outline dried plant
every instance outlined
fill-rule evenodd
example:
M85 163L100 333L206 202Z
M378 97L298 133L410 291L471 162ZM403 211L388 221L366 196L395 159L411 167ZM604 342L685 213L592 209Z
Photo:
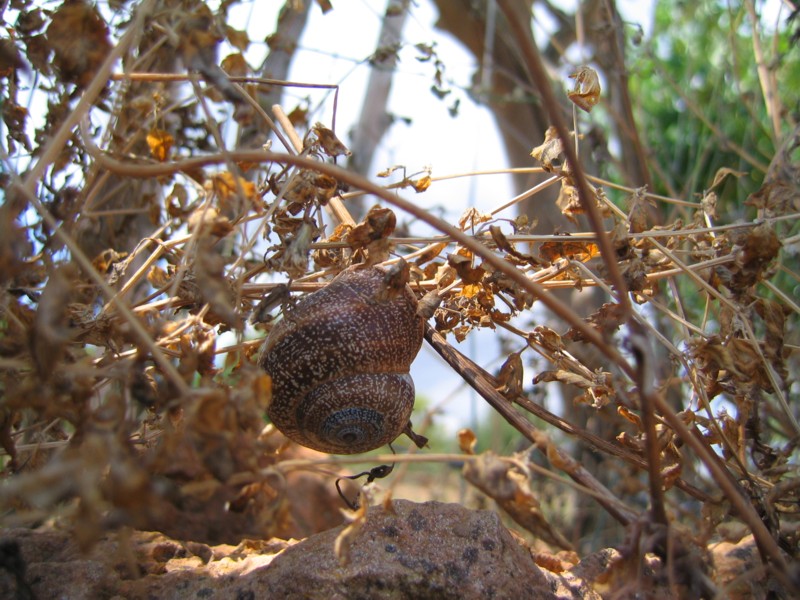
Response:
M434 189L439 178L428 172L397 178L399 168L387 169L377 183L336 164L349 153L330 123L307 123L305 113L260 106L260 93L294 83L256 77L239 53L219 60L216 47L224 39L241 48L248 40L200 1L149 0L121 8L110 20L85 1L67 1L53 11L22 6L0 48L5 203L0 207L0 441L4 454L0 501L6 524L35 524L54 517L73 520L80 541L87 544L110 529L126 526L156 529L177 537L220 541L280 534L287 513L288 475L298 469L323 468L330 460L292 460L263 419L271 381L254 363L264 332L278 312L291 310L294 293L311 292L351 263L406 264L426 319L426 341L540 454L474 455L474 438L462 438L464 477L497 501L520 525L563 549L576 545L545 517L532 487L533 473L564 473L558 488L586 494L629 535L621 573L652 551L666 564L664 575L709 596L704 545L734 522L753 533L768 571L788 589L797 589L797 470L798 280L798 129L785 133L746 209L748 218L733 220L716 210L716 190L743 175L732 167L718 171L701 199L670 197L593 176L584 165L584 141L566 124L536 48L515 26L513 2L499 2L552 124L525 172L546 174L546 182L489 212L465 210L455 226L420 208L406 195ZM533 234L527 218L514 213L516 202L557 187L557 206L566 217L588 219L585 232ZM589 412L608 422L617 435L607 438L534 402L531 385L564 383ZM510 349L495 374L462 355L454 346L478 329L496 330ZM48 108L34 140L29 139L20 87L39 76ZM603 94L596 71L582 66L567 97L586 113L593 110ZM242 149L231 139L229 124L273 131L281 148ZM591 288L604 295L600 308L586 317L554 295L554 290ZM615 473L602 479L572 458L569 449L576 442L607 458ZM422 238L393 234L395 214L409 215L441 234ZM382 203L357 224L346 203L367 193ZM531 310L539 305L568 325L532 324ZM444 66L431 47L419 47L436 65L436 89L445 90ZM600 368L583 360L574 349L590 346L602 359ZM668 207L676 218L658 225L652 210ZM531 365L540 366L534 379L524 377ZM454 456L422 457L445 463Z

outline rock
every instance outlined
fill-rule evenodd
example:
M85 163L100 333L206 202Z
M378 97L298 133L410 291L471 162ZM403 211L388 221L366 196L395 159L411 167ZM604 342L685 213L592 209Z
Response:
M768 578L754 539L752 535L746 535L736 543L724 541L713 544L709 547L712 554L715 571L715 577L716 583L725 597L731 600L741 600L762 599L770 597L787 597L786 592L774 578Z
M257 589L266 597L324 599L366 598L375 599L408 598L464 599L506 598L547 599L600 598L568 573L556 574L542 569L535 564L528 550L515 541L495 512L469 510L458 504L431 502L421 504L400 500L392 502L393 514L380 506L370 507L365 523L348 543L348 563L343 566L334 554L334 545L342 527L312 537L286 550L256 576L259 582Z
M366 518L346 543L348 562L343 565L333 550L343 526L298 542L246 540L236 546L177 541L155 532L126 531L107 535L86 552L81 552L72 532L57 530L6 529L0 535L0 598L54 598L76 600L93 598L226 599L285 598L332 599L451 598L600 599L597 593L560 565L556 573L536 565L529 550L513 537L493 511L473 511L456 504L429 502L422 504L401 500L391 503L391 511L381 506L370 507Z

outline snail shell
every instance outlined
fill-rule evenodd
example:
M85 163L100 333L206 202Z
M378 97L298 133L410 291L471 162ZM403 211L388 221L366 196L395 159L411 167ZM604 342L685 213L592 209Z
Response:
M408 285L395 294L388 294L384 270L376 267L354 266L343 271L324 288L302 298L271 330L264 345L258 364L272 377L272 401L267 411L274 425L289 438L304 446L328 453L347 454L366 452L391 442L408 427L415 394L409 368L421 346L423 335L423 321L416 313L417 301Z

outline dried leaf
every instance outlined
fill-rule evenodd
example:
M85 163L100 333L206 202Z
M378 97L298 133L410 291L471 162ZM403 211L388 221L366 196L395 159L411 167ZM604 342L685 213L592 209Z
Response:
M529 336L532 341L538 344L550 352L559 353L563 351L565 347L560 335L553 330L545 326L536 326Z
M448 244L444 242L439 243L428 246L422 254L420 254L414 262L416 266L420 267L426 263L438 257Z
M624 314L620 305L616 303L604 303L601 307L586 319L585 322L593 327L607 339L621 327ZM585 341L583 334L578 330L571 327L564 337L571 341Z
M154 128L146 135L146 140L152 156L161 163L168 159L170 151L174 143L174 138L166 131Z
M200 235L204 235L209 234L221 238L226 236L233 231L233 226L228 218L220 215L216 208L204 205L193 212L186 221L188 229L191 233L199 230Z
M54 53L53 64L63 82L75 84L81 88L89 84L111 50L108 27L95 6L82 0L67 0L53 13L51 22L46 31L47 43Z
M124 252L120 253L112 249L106 249L95 257L92 261L92 264L97 271L102 274L106 274L110 272L113 266L117 264L128 256L128 253Z
M383 280L385 286L377 296L379 301L396 298L403 294L410 279L410 271L409 266L401 256L398 262L391 265L386 271Z
M212 189L219 200L222 206L228 205L232 199L239 197L240 192L252 204L259 205L260 197L254 183L242 177L236 177L228 171L226 171L212 175L211 182Z
M800 194L798 194L796 186L788 182L778 180L765 183L759 190L749 196L745 203L746 205L765 210L767 216L779 216L795 212L800 211Z
M568 179L564 178L561 182L559 193L556 204L564 216L568 218L573 223L577 223L576 216L584 213L584 209L581 203L579 194L577 189Z
M543 168L549 172L553 172L559 165L552 164L560 157L563 152L563 145L555 127L551 126L546 130L544 142L541 145L536 147L531 151L530 155L541 163Z
M477 437L473 431L469 429L460 429L457 434L458 438L459 447L462 452L469 455L474 455L474 452L477 441Z
M269 312L280 305L282 307L290 301L291 297L290 291L288 286L284 284L279 284L262 298L253 310L250 322L253 324L270 322L272 318Z
M232 46L244 53L249 47L250 41L246 31L238 30L226 25L225 28L225 33L228 40Z
M394 232L396 225L396 217L393 210L377 205L371 208L363 220L351 230L348 233L345 239L348 244L354 249L365 248L375 241L389 237Z
M716 172L712 183L708 191L712 190L722 183L728 176L732 176L738 178L742 177L747 175L747 172L737 171L728 167L722 167Z
M489 213L482 213L475 208L468 208L462 215L459 220L459 228L463 230L472 229L476 228L480 223L484 223L490 221L495 217Z
M594 242L581 241L578 239L573 239L568 235L564 235L565 241L553 241L543 242L540 247L539 252L543 260L550 264L561 258L583 262L587 262L593 258L599 256L599 246Z
M586 66L581 66L576 71L569 75L569 77L575 79L575 86L572 91L568 92L569 99L584 111L590 112L599 101L601 92L601 88L598 75L596 71L590 67Z
M489 228L493 240L497 246L498 249L517 259L523 263L538 266L543 266L543 262L533 256L518 251L510 241L506 237L499 226L493 225Z
M417 315L427 320L433 316L441 304L443 299L437 288L428 292L418 301L417 310Z
M327 155L333 158L342 155L347 156L351 156L351 152L336 136L333 131L322 124L318 122L312 127L312 131L316 136L318 144Z
M473 267L471 258L458 254L449 254L447 258L450 266L456 271L457 275L465 285L476 284L481 282L486 272L482 267Z
M71 336L67 316L67 306L75 288L76 269L70 264L52 270L39 300L30 343L33 357L39 376L46 380L50 379L58 370L58 364L64 354L65 346L70 340Z
M642 187L634 190L633 194L627 199L629 207L628 219L629 227L628 231L631 233L639 233L647 230L648 210L648 206L654 205L653 201L646 196L646 188Z
M511 398L522 393L523 385L524 368L521 357L521 351L510 354L502 366L496 379L499 385L498 391L505 395L506 394Z
M250 72L250 68L244 57L241 53L234 53L225 57L221 64L221 69L230 76L239 77L247 76Z

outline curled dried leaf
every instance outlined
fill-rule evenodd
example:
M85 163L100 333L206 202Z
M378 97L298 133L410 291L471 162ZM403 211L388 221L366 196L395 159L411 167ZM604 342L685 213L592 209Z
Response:
M531 151L530 155L541 163L543 168L547 171L552 172L556 170L561 165L553 165L557 161L563 152L563 145L554 126L550 126L545 133L545 138L542 144L536 147Z
M417 311L417 315L427 320L433 316L441 304L443 299L437 288L426 293L418 302Z
M244 198L253 204L257 204L260 199L255 184L242 177L235 176L228 171L215 174L211 179L211 183L212 189L223 206L227 205L235 198L242 194Z
M524 368L521 357L522 349L518 352L512 353L503 364L497 377L497 381L499 385L499 391L512 397L522 393L523 385Z
M166 131L154 128L146 135L146 140L152 156L160 162L166 161L169 156L170 151L174 143L174 138Z
M333 158L341 155L346 156L351 156L351 152L337 137L333 131L322 124L318 122L311 128L316 137L317 143L324 153Z
M363 250L367 251L367 264L375 264L385 261L394 246L388 238L394 231L396 224L396 217L390 209L378 206L373 206L363 220L347 233L345 240L355 251Z
M466 210L459 219L459 228L463 230L472 229L476 228L479 224L491 221L494 217L489 213L483 213L474 207Z
M425 192L430 186L432 182L432 179L430 175L426 175L410 182L410 184L417 193Z
M590 112L599 101L601 92L601 88L598 75L596 71L590 67L586 66L582 66L568 76L575 80L575 85L572 91L568 92L569 99L577 106L586 112Z
M187 226L190 232L199 231L199 235L205 235L209 234L221 238L226 236L233 231L233 226L228 218L220 215L216 208L208 206L203 206L194 211L187 220Z
M475 454L474 450L477 443L477 435L470 429L465 429L458 430L458 441L460 450L464 453L469 455L473 455Z

